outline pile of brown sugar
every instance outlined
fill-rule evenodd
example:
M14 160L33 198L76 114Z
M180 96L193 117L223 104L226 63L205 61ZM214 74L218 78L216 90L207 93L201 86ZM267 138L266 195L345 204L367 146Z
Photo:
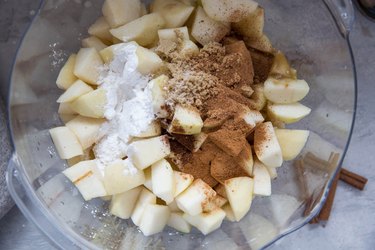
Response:
M248 124L243 116L253 108L253 104L250 98L253 93L252 86L254 74L251 56L245 45L242 41L234 41L226 45L211 43L203 47L198 54L185 58L177 57L171 59L168 67L171 73L171 78L168 83L168 105L187 104L194 106L200 111L204 124L202 131L208 135L206 140L197 152L192 152L191 148L182 145L193 144L194 136L175 136L171 143L171 154L170 159L181 171L191 174L196 178L200 178L212 187L228 179L241 176L251 176L246 165L252 157L251 147L246 138L253 132L256 124ZM259 111L252 110L260 115ZM190 137L191 142L186 144Z

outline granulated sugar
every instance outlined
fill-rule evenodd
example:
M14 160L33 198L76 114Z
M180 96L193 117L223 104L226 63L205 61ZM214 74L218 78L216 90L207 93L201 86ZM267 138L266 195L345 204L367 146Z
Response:
M147 127L154 119L151 94L146 87L150 79L140 74L137 70L138 60L136 54L137 45L133 43L129 43L114 49L114 56L113 61L102 69L100 82L101 82L100 88L107 90L107 98L108 102L105 108L105 117L108 121L103 125L100 131L100 140L94 148L94 152L96 157L101 163L106 164L125 157L126 148L132 137L144 131Z

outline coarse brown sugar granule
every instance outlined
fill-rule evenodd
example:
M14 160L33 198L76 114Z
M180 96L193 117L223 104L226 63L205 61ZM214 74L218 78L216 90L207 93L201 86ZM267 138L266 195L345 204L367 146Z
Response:
M214 97L217 93L216 87L218 83L218 79L216 77L201 71L181 71L177 70L172 72L172 78L168 81L167 90L167 95L166 104L173 107L177 104L187 105L191 105L199 109L202 109L203 105L209 98Z

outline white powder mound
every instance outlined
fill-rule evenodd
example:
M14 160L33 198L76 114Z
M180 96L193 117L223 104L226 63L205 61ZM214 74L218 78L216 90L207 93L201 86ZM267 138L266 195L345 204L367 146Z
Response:
M96 157L101 163L105 165L120 159L126 156L125 152L132 137L144 131L147 127L154 119L154 114L152 106L152 99L150 91L146 87L150 78L142 75L137 71L138 59L136 54L136 50L138 45L132 42L123 45L114 49L114 58L112 62L101 69L100 88L106 89L108 102L105 108L105 117L108 121L100 128L100 140L94 148L94 152Z

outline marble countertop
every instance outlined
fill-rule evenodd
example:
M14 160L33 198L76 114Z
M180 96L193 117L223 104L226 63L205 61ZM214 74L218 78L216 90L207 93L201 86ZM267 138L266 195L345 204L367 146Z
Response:
M358 99L357 118L351 143L344 162L345 168L356 172L369 178L369 181L364 191L359 191L343 183L339 183L331 217L329 221L325 226L319 225L308 225L276 242L270 249L374 249L375 243L375 200L374 196L375 190L375 112L375 84L374 80L375 72L375 23L364 17L357 11L355 24L351 35L351 39L357 67L358 81ZM39 0L1 0L0 5L0 93L2 98L6 99L8 75L16 49L24 32L32 18L39 4ZM30 222L20 212L16 206L0 221L0 249L37 249L41 250L54 248L46 237Z

